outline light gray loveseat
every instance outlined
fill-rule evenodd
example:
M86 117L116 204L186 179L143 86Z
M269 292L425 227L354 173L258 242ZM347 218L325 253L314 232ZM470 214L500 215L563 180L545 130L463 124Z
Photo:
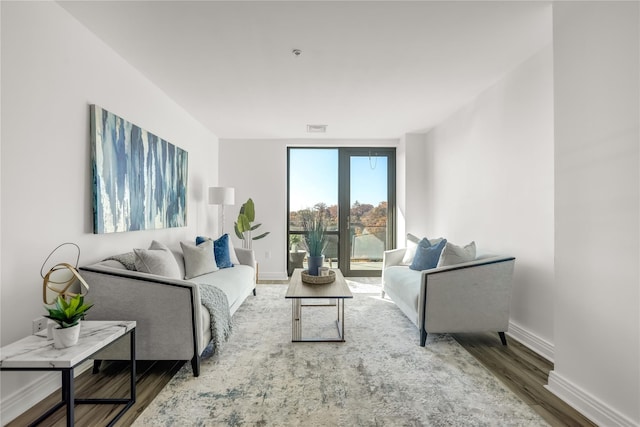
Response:
M94 306L87 315L87 320L133 320L137 321L136 334L136 360L191 360L194 376L199 376L201 354L212 339L210 313L201 303L198 283L210 283L221 289L227 297L230 314L234 313L252 292L255 296L256 280L256 263L253 251L236 247L235 252L240 264L186 280L174 279L152 274L128 270L120 261L108 260L81 267L81 274L90 286L87 298ZM124 345L119 348L115 347L100 354L100 359L109 360L128 359L128 346ZM171 250L180 269L181 277L185 277L185 265L182 251Z
M515 263L515 257L486 255L477 257L473 261L420 271L410 269L405 257L406 248L384 251L383 260L382 285L382 297L389 296L401 310L420 330L420 345L425 346L428 333L482 332L490 331L499 333L502 343L506 345L505 333L508 329L513 272ZM407 246L418 244L418 240L415 236L407 234Z

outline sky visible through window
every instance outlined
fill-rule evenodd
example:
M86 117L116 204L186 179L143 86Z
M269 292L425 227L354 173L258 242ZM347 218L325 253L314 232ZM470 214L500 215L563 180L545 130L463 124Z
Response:
M329 206L338 204L338 149L290 149L290 211L296 211L307 208L311 208L318 203L324 203ZM387 157L351 157L351 204L357 201L362 204L370 204L377 207L380 202L387 201Z

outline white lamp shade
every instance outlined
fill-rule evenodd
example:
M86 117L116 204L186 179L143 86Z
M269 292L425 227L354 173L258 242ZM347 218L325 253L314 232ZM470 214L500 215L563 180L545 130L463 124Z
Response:
M209 187L209 204L218 205L234 205L235 201L235 189L230 187Z

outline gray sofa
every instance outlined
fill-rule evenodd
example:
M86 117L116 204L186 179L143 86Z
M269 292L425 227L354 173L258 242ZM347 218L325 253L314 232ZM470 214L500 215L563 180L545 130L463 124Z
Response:
M191 360L194 376L199 376L201 355L212 339L210 313L201 303L198 283L213 284L224 292L227 298L231 316L249 295L256 292L256 263L253 251L236 247L235 252L240 264L187 280L173 279L153 274L128 270L120 261L108 260L81 267L81 274L90 287L87 299L95 305L87 315L87 320L133 320L137 321L136 334L136 359L141 360ZM98 358L106 360L116 360L128 358L128 345L110 348L101 353ZM172 250L182 277L186 276L184 258L180 250Z
M406 248L384 251L383 260L382 285L382 298L386 295L392 299L400 309L420 330L420 345L425 346L428 333L498 332L503 344L507 345L505 333L508 328L511 298L512 280L515 262L515 257L486 255L477 257L472 261L420 271L410 269L407 264L402 263ZM414 236L408 235L409 244L417 242Z

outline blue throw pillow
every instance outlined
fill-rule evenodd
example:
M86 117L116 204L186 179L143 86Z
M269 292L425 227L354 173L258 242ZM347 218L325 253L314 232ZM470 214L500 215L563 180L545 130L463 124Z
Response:
M425 237L418 242L418 247L422 247L427 248L432 246L430 240Z
M432 246L418 245L414 259L409 268L415 270L420 271L435 268L439 262L440 255L446 244L446 239L444 239L436 245Z
M229 246L229 238L228 234L225 234L215 241L214 239L213 252L215 259L217 265L220 269L232 267L234 266L230 259ZM196 239L196 246L208 239L206 237L198 236Z

